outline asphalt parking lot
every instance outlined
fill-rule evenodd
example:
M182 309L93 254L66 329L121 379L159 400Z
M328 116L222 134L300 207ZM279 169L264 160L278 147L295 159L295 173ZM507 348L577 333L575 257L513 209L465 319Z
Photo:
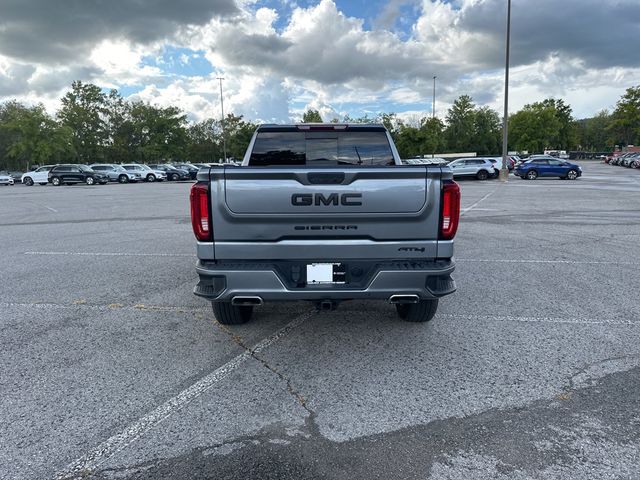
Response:
M557 180L461 181L463 217L456 241L457 292L441 301L436 319L425 325L400 322L391 306L384 303L350 302L333 312L317 312L307 303L264 305L249 324L231 328L215 323L209 304L191 294L196 281L194 247L187 200L190 183L52 187L0 187L0 392L0 479L83 478L272 478L276 479L411 478L455 479L640 478L640 171L583 161L584 176L575 182Z

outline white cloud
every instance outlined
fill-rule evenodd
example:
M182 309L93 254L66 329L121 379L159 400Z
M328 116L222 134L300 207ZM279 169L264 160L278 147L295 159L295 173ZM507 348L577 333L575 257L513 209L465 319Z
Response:
M89 58L96 70L100 72L99 79L108 86L127 85L139 85L155 81L164 75L160 68L143 64L143 58L157 53L160 49L160 45L148 47L137 46L123 40L104 40L92 49Z
M165 87L159 87L154 84L146 86L143 90L129 97L134 100L140 100L163 107L178 106L190 114L190 120L197 121L210 117L219 117L220 113L216 109L212 96L207 87L199 88L205 80L201 79L178 80Z
M135 97L165 105L177 104L195 118L220 115L219 86L215 78L224 75L225 111L244 115L252 120L283 121L299 117L306 108L317 108L327 119L347 113L358 117L366 112L399 111L414 115L430 113L433 75L437 75L437 113L443 118L447 107L461 94L470 94L477 103L502 111L505 2L501 0L421 0L419 16L411 29L401 36L390 30L395 25L399 9L414 0L391 0L381 12L373 30L364 29L364 19L345 16L339 8L341 0L323 0L305 9L290 0L281 0L292 8L281 29L284 12L277 8L259 8L256 0L218 1L189 0L188 5L164 5L148 19L140 14L142 2L136 1L132 15L119 27L110 13L100 24L85 5L90 27L69 33L65 17L56 14L46 29L52 46L32 45L39 53L20 59L0 55L0 100L15 97L52 99L74 80L93 81L103 87L146 85ZM511 94L510 111L551 96L569 101L576 116L590 116L602 108L611 108L626 88L638 83L640 65L633 40L639 31L640 4L635 0L556 0L513 0ZM176 66L191 64L200 54L178 53L175 65L163 64L162 49L169 45L201 51L216 71L205 77L189 77L175 73ZM0 40L21 38L6 21L0 20ZM31 18L27 15L22 19L43 28L43 15ZM61 48L77 38L78 50ZM146 57L157 57L156 66L144 65Z
M238 74L223 82L224 104L225 114L231 113L244 116L248 119L271 123L291 120L288 108L289 101L287 89L283 83L273 79L264 79L248 77ZM131 97L136 100L141 100L154 104L165 107L178 105L188 113L191 120L198 121L211 117L220 119L221 113L219 81L213 77L193 77L186 79L177 80L164 87L150 85Z

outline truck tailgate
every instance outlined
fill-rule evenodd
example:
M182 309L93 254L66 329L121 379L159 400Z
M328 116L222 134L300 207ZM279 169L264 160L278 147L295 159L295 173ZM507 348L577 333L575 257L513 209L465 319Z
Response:
M329 168L255 167L213 167L210 172L211 185L212 221L215 243L215 255L217 259L293 259L308 258L308 247L322 245L324 258L413 258L436 257L439 220L441 167L420 165L416 166L369 167L338 169Z

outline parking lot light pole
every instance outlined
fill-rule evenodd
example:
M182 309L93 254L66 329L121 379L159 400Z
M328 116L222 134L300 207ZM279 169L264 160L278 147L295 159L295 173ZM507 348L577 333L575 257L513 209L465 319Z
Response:
M432 107L432 119L435 119L435 107L436 87L436 78L437 78L434 74L433 79L433 88Z
M224 77L216 77L219 81L220 85L220 89L221 111L221 121L222 133L223 147L223 151L224 163L227 159L226 148L226 142L225 119L224 114L223 97L222 80L224 80Z
M502 169L500 171L500 179L503 181L507 181L509 172L507 164L508 154L508 97L509 75L510 40L510 28L511 6L511 0L507 0L507 17L506 40L505 80L504 99L503 131Z

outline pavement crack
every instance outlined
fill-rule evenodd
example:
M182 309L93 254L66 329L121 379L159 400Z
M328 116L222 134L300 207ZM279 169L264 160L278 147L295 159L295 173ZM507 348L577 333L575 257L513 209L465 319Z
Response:
M315 419L315 412L309 407L307 398L295 388L291 380L250 347L245 343L242 337L236 334L230 329L216 320L214 320L217 327L231 338L232 341L247 352L264 367L285 383L289 394L311 417L311 419Z
M568 380L568 390L572 391L580 388L584 388L588 383L598 380L612 374L629 370L636 367L640 364L640 354L630 354L626 355L615 356L591 362L578 369Z

